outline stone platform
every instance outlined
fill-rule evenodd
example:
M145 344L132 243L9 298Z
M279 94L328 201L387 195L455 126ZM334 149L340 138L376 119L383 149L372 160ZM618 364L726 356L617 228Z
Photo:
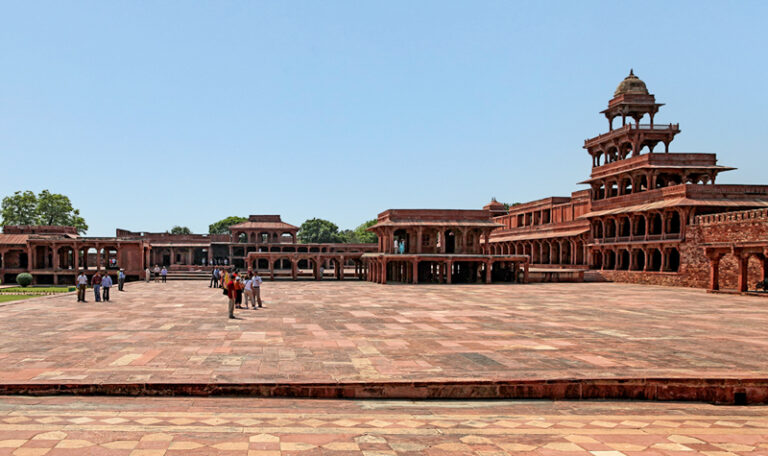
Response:
M195 455L266 456L292 455L437 456L471 455L490 456L510 454L560 456L661 456L666 455L753 456L768 454L768 423L765 407L722 407L702 404L518 401L343 401L227 398L205 399L134 398L0 397L0 455L188 456Z
M74 295L36 298L0 306L0 387L5 393L66 391L108 393L97 388L113 387L112 393L139 391L147 384L157 392L169 385L187 384L187 389L249 387L256 391L261 385L280 395L280 387L298 390L348 387L363 393L391 385L384 397L420 397L413 385L424 385L440 390L430 397L489 397L481 391L499 391L503 385L534 384L527 392L549 388L564 398L576 383L579 397L620 397L741 401L737 393L748 394L747 402L764 402L768 375L768 309L763 298L715 295L698 290L603 283L572 283L516 285L378 285L365 282L275 282L264 283L265 309L240 311L237 320L226 319L226 297L201 282L130 283L123 294L114 290L112 303L95 303L90 293L87 303L76 303ZM721 389L702 397L697 389ZM330 397L347 395L327 391L316 395ZM618 385L630 385L626 393L616 393ZM600 384L596 393L584 394L593 384ZM663 394L678 384L676 396Z

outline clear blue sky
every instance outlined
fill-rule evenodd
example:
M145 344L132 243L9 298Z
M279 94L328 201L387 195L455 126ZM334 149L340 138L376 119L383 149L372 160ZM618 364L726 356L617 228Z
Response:
M657 2L357 1L182 1L0 2L0 197L22 189L49 190L68 195L90 225L89 235L114 235L114 228L162 232L178 224L206 233L208 224L230 215L277 213L294 225L313 217L325 218L349 229L389 208L479 208L494 196L505 202L526 201L554 195L569 195L590 172L591 159L582 148L583 140L607 130L607 121L599 114L631 67L664 106L656 122L680 122L682 131L671 147L676 152L717 152L722 164L740 168L721 177L720 183L768 183L766 108L768 104L768 2L661 1Z

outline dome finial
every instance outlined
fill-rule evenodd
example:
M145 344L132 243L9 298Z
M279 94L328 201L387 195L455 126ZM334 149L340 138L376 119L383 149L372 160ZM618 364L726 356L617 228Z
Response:
M631 67L629 75L632 76L634 76L633 70Z

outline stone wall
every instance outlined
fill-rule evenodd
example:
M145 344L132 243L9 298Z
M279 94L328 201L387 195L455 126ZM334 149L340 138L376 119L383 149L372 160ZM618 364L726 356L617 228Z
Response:
M658 285L703 288L709 287L710 262L705 255L703 244L768 241L768 209L757 210L734 212L696 217L693 224L688 225L686 229L686 239L680 244L681 266L678 273L630 271L595 271L603 278L611 281ZM722 259L720 265L720 289L737 289L738 262L733 254L727 254ZM752 257L749 262L749 273L748 280L749 288L753 289L756 282L762 279L762 269L759 259Z

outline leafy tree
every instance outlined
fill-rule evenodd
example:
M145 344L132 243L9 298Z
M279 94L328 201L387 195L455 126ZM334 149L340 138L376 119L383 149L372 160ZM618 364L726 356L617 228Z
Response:
M331 243L344 242L344 238L340 232L337 225L329 221L321 219L313 218L302 223L298 232L298 238L300 243Z
M376 234L366 230L370 227L376 224L378 220L376 219L372 219L358 226L354 231L356 239L355 243L356 242L361 243L378 243L378 238Z
M87 231L88 226L78 210L73 208L70 200L66 195L52 193L48 190L43 190L37 197L33 192L29 191L22 192L18 191L12 196L4 198L2 204L2 216L4 225L51 225L74 226L81 235Z
M244 217L235 216L231 216L209 225L209 234L229 234L229 227L241 223L246 222L248 219Z
M170 230L170 234L192 234L190 228L186 227L179 226L175 226Z
M359 243L359 240L354 230L346 229L339 232L342 242L345 243Z
M510 208L521 204L522 203L516 202L511 204L507 203L503 203L504 206L506 210L509 210Z
M3 198L2 205L2 221L3 225L35 225L37 217L37 198L33 191L16 191L14 195Z
M47 190L43 190L37 197L37 224L42 225L53 225L72 226L76 228L78 232L82 234L86 232L88 227L84 220L80 215L79 210L73 208L70 199L64 195L51 193Z

